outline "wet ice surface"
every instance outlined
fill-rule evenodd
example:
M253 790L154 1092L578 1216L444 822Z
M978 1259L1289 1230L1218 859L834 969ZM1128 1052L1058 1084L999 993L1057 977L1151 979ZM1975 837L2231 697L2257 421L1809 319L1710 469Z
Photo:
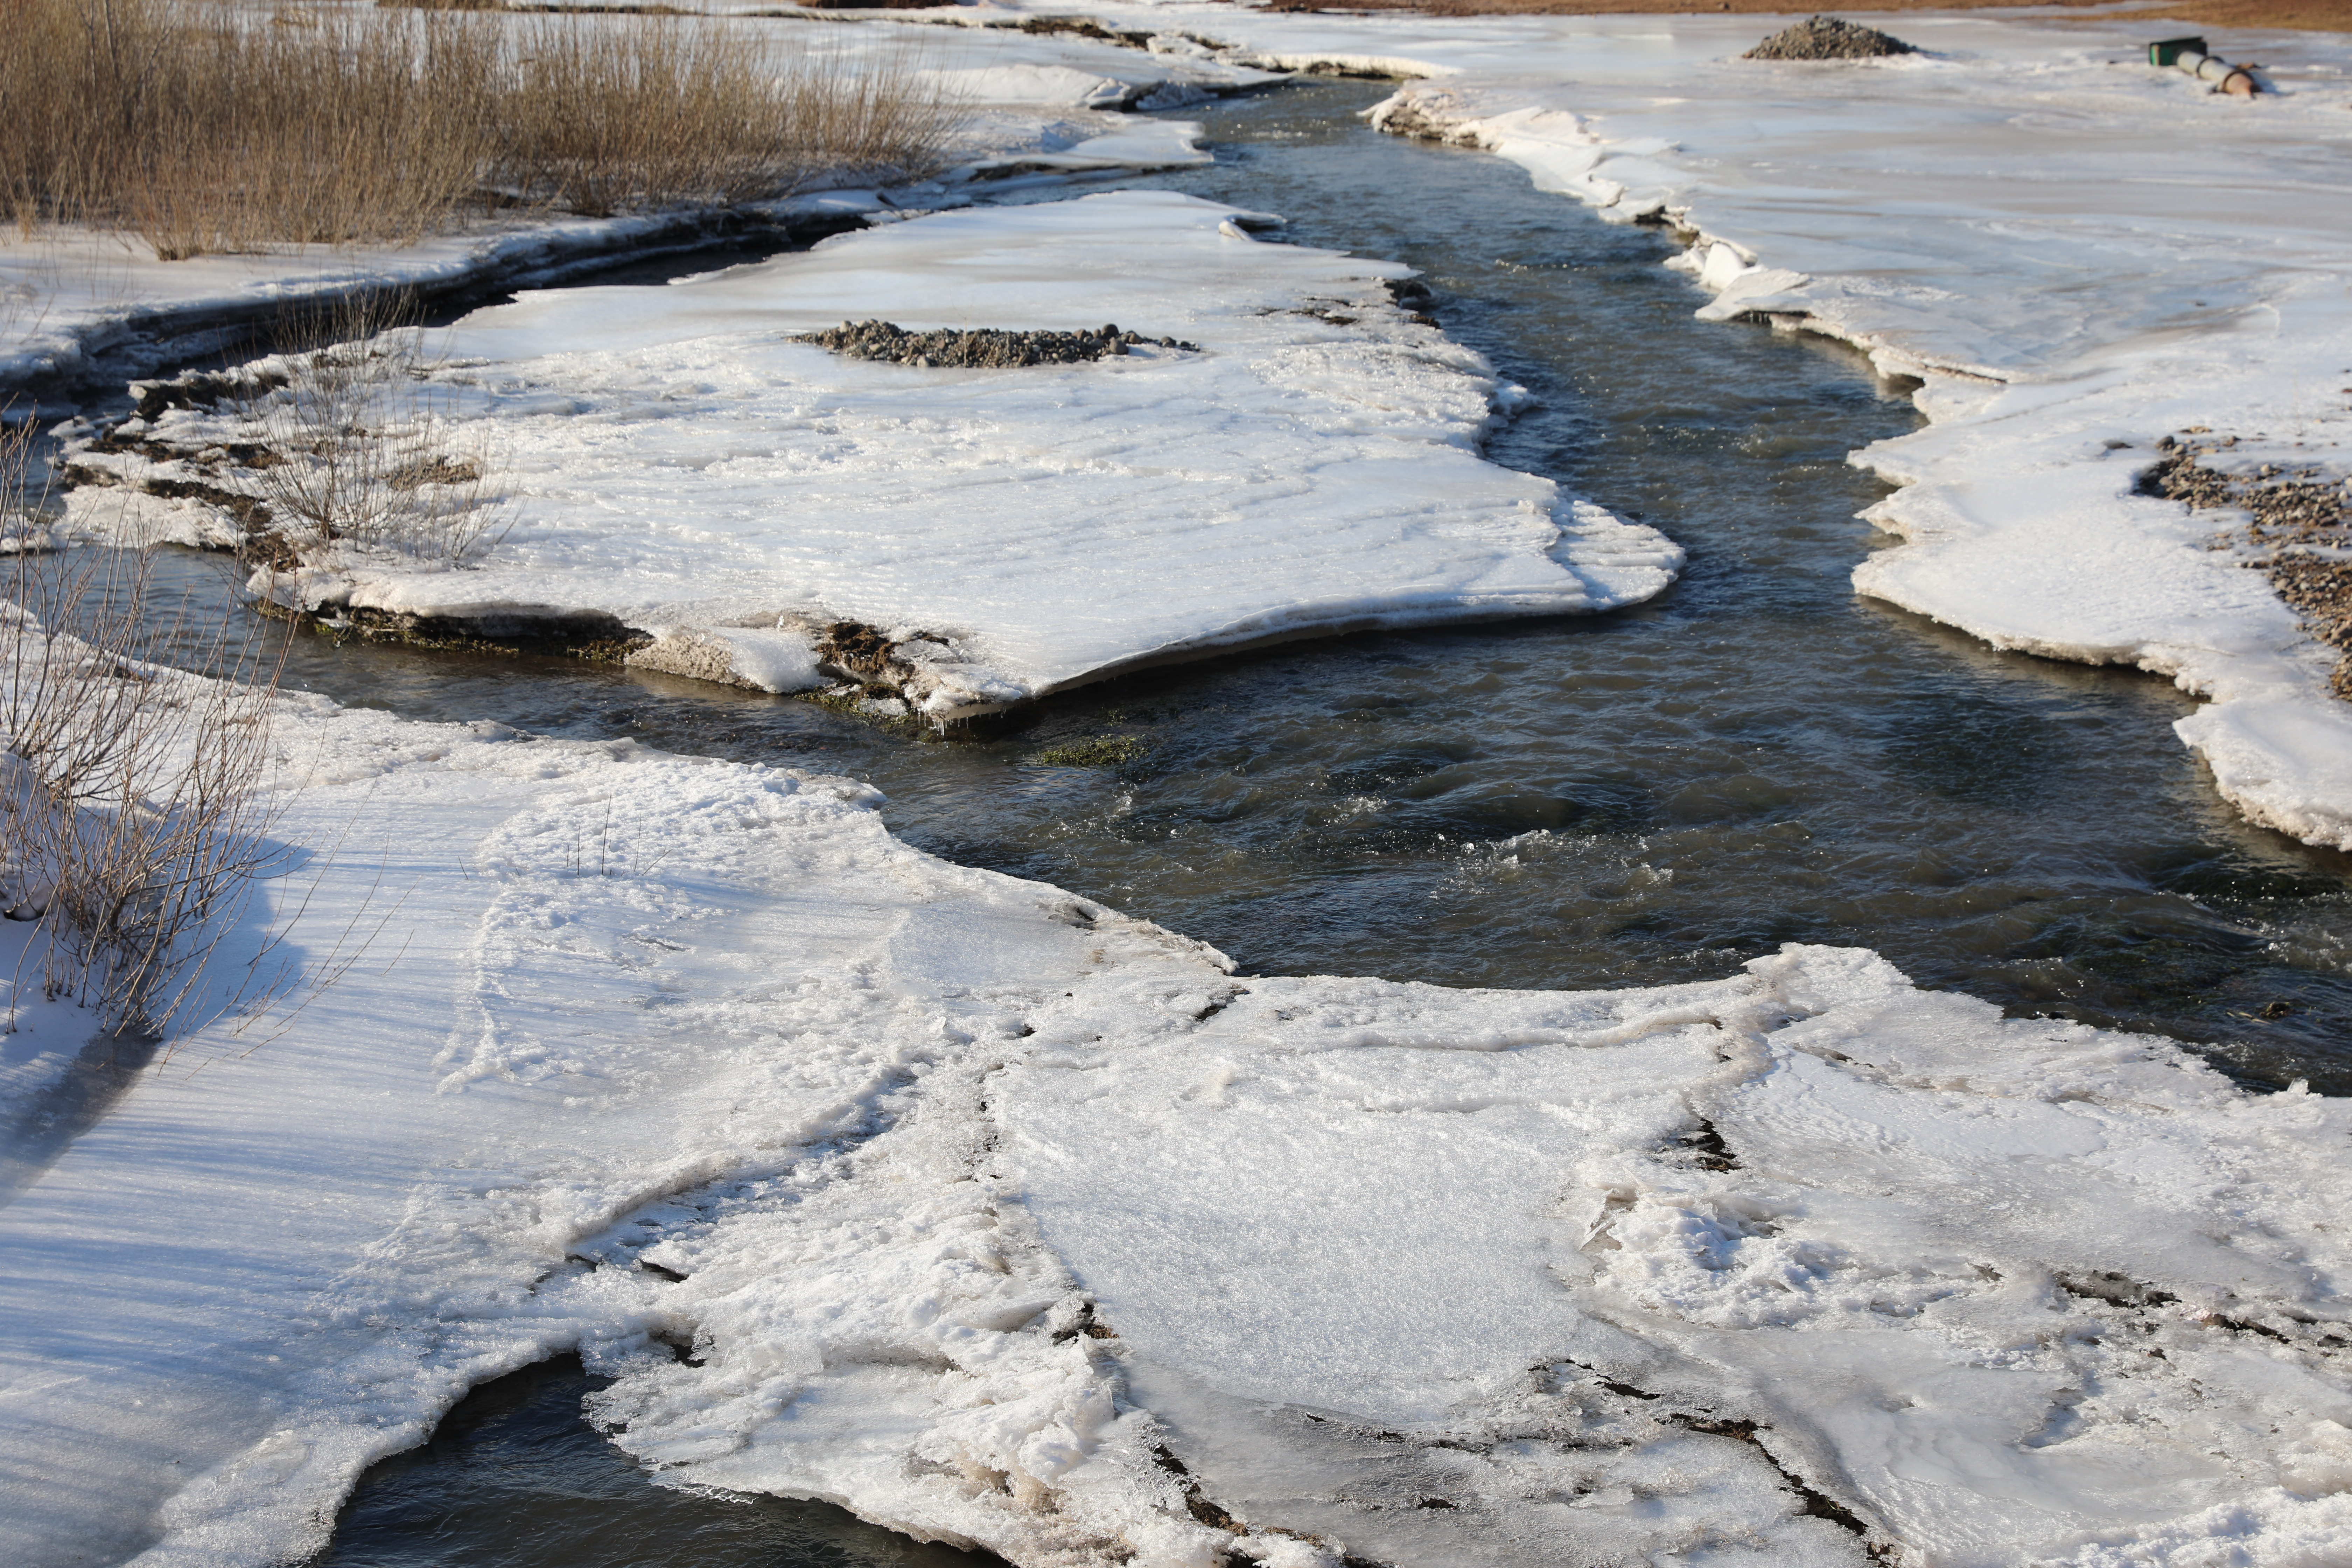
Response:
M365 704L851 773L886 790L893 831L950 858L1050 880L1218 945L1255 973L1347 973L1486 986L1614 986L1716 975L1787 939L1872 944L1927 985L1958 987L2011 1009L2158 1030L2202 1045L2248 1081L2352 1090L2345 859L2239 821L2168 730L2192 702L2155 678L2008 655L1852 592L1853 563L1885 540L1852 516L1885 492L1843 460L1857 446L1916 427L1912 408L1843 349L1689 319L1699 294L1659 264L1671 248L1651 233L1608 226L1496 159L1374 136L1347 117L1377 86L1307 85L1218 111L1219 166L1156 183L1287 215L1296 240L1402 259L1427 269L1447 329L1544 400L1495 441L1491 455L1663 529L1693 552L1686 579L1654 605L1602 618L1313 643L1130 679L1056 700L1013 731L944 743L793 703L649 676L306 645L294 681ZM1117 770L1046 766L1039 753L1104 735L1133 737L1139 757Z

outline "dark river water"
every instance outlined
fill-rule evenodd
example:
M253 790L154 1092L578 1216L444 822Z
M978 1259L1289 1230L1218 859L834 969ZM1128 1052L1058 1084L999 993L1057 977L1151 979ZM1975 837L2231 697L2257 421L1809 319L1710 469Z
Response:
M1214 109L1215 167L1141 181L1287 215L1289 239L1407 261L1425 273L1443 325L1539 397L1490 453L1665 531L1691 552L1685 579L1654 603L1613 616L1340 638L1160 671L1081 690L986 735L939 738L869 724L810 705L613 670L309 644L295 658L292 683L419 717L499 720L533 730L845 773L880 786L894 832L947 858L1051 881L1214 943L1253 973L1349 973L1478 986L1599 988L1717 976L1789 940L1874 946L1923 984L1969 992L2009 1009L2162 1033L2194 1046L2250 1085L2351 1092L2348 861L2239 821L2168 728L2191 702L2156 678L2007 655L1852 592L1853 564L1890 542L1853 517L1885 491L1844 456L1920 422L1908 402L1839 346L1692 319L1700 300L1654 231L1611 226L1493 157L1377 137L1350 116L1384 88L1309 83ZM477 1392L431 1447L371 1471L324 1561L339 1564L909 1563L948 1559L814 1506L691 1499L648 1485L578 1421L579 1372L558 1368ZM1048 765L1048 748L1104 736L1132 738L1139 753L1116 769Z

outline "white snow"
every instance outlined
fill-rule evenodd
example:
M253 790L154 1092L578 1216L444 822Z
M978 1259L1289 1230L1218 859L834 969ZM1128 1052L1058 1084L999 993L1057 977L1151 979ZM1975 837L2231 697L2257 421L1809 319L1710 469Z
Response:
M1360 979L1236 979L1210 950L1041 885L948 865L892 841L862 785L762 768L394 719L296 698L278 717L289 845L343 847L256 906L230 954L278 930L309 958L393 916L336 984L189 1036L0 1215L0 1497L16 1563L256 1564L300 1557L366 1462L416 1442L467 1385L567 1346L617 1377L592 1414L665 1481L828 1499L913 1534L985 1544L1020 1564L1335 1564L1340 1550L1404 1565L1622 1560L1859 1563L1872 1541L1940 1564L2329 1562L2352 1531L2343 1101L2242 1093L2174 1047L1916 991L1868 952L1793 947L1727 980L1615 993L1472 992Z
M225 958L280 934L330 973L351 932L383 929L331 985L194 1032L0 1212L0 1504L16 1563L251 1565L300 1558L365 1463L417 1441L467 1385L568 1346L617 1378L593 1414L666 1482L826 1498L910 1533L986 1545L1019 1565L1272 1563L1864 1563L1870 1546L1938 1567L2334 1564L2352 1556L2345 1101L2243 1093L2174 1047L1918 991L1869 952L1793 947L1721 981L1612 993L1460 991L1364 979L1235 977L1213 952L1045 886L950 866L894 842L852 782L391 718L292 698L278 719L287 842L319 853L247 913ZM755 685L814 679L806 623L822 613L949 637L915 687L935 712L1039 690L1143 657L1345 625L1602 605L1664 581L1672 548L1475 458L1500 389L1475 359L1387 310L1378 265L1254 240L1225 207L1127 195L1043 208L933 215L671 289L541 294L469 322L446 377L500 436L519 526L485 571L424 574L344 563L352 599L603 605ZM1167 5L1132 14L1284 60L1391 58L1448 77L1443 119L1618 216L1671 209L1707 237L1692 262L1722 307L1803 317L1922 379L1933 426L1864 459L1907 484L1876 515L1911 541L1864 563L1863 586L2016 647L2147 664L2215 698L2181 727L2233 801L2290 832L2342 842L2351 791L2316 650L2179 509L2128 494L2154 439L2192 423L2242 436L2240 462L2323 453L2341 434L2343 191L2327 176L2339 45L2214 36L2223 55L2273 58L2292 94L2249 107L2118 65L2130 24L1902 17L1940 58L1811 72L1729 62L1769 18L1330 19ZM785 335L869 313L913 325L1124 325L1204 348L1023 372L935 372L835 360ZM26 1029L0 1046L0 1110L20 1129L49 1109L79 1037L72 1011L23 998ZM265 259L204 298L282 283Z
M1402 94L1402 120L1496 152L1612 218L1671 218L1694 243L1683 263L1712 295L1703 315L1762 314L1853 341L1889 374L1916 376L1935 427L1859 458L1906 486L1873 514L1906 542L1858 566L1857 587L2006 646L2057 657L2140 664L2213 700L2179 726L2226 796L2254 819L2315 842L2352 845L2352 728L2320 680L2330 662L2232 553L2204 548L2224 521L2130 493L2157 438L2194 425L2239 438L2242 463L2314 461L2340 473L2351 355L2339 238L2352 225L2338 163L2352 129L2352 47L2326 35L2206 28L2224 57L2264 63L2274 93L2243 103L2143 63L2151 27L2125 15L1906 14L1893 28L1928 52L1881 61L1742 62L1738 54L1787 19L1750 16L1444 18L1279 14L1207 5L1090 5L1087 13L1146 47L1015 31L1016 24L1066 8L992 3L862 19L743 23L841 38L879 58L912 38L975 97L982 153L970 174L1068 179L1091 172L1072 143L1116 121L1082 107L1258 79L1235 73L1328 63L1428 78ZM19 322L45 322L43 342L121 334L138 298L229 299L278 288L285 258L134 267L82 252L48 263L19 247L0 258ZM383 258L354 258L312 271L381 272Z
M12 396L32 395L56 407L59 394L113 371L123 376L203 353L215 341L237 342L255 316L362 289L543 282L621 254L636 257L710 243L712 214L679 213L594 219L552 216L476 223L409 247L293 247L279 253L156 261L133 236L67 227L0 235L0 413ZM875 213L898 205L955 205L971 181L999 181L1023 166L1057 178L1200 162L1204 156L1175 129L1108 111L1150 100L1156 109L1274 79L1268 71L1192 55L1149 53L1077 37L980 28L847 28L835 12L823 21L719 23L780 34L847 70L875 70L937 83L966 116L951 154L960 162L941 178L904 190L818 190L755 209L777 219ZM584 18L586 26L644 26L631 17Z
M769 647L730 678L776 690L818 684L810 640L836 620L870 624L899 646L895 681L935 721L984 711L1143 663L1304 635L1464 619L1599 611L1650 596L1671 582L1682 552L1660 535L1476 456L1507 393L1479 357L1395 309L1382 286L1402 266L1254 239L1243 226L1269 220L1171 193L1129 191L1059 203L938 213L828 240L811 250L671 285L551 289L470 316L446 338L442 416L494 454L513 530L478 567L455 573L363 556L266 584L303 606L471 617L597 612L667 637L647 658L679 673L706 673L711 639L762 629ZM929 369L841 358L794 335L877 317L909 327L1123 328L1200 348L1150 347L1092 363L989 370ZM122 429L189 454L256 437L267 414L177 409ZM205 538L215 524L197 507L120 509L120 489L89 486L71 498L85 526ZM91 452L75 459L140 483L183 477L183 464Z

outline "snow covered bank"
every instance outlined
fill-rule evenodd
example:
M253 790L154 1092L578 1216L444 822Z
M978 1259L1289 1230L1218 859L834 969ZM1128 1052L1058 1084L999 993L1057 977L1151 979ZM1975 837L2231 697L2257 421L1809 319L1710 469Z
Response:
M351 552L259 582L281 599L331 616L415 617L497 636L536 616L660 634L637 658L656 668L786 691L844 677L900 691L929 718L961 718L1152 661L1347 629L1609 609L1660 592L1682 561L1664 538L1477 457L1480 437L1510 397L1480 358L1397 309L1384 286L1402 267L1252 238L1269 219L1168 193L1122 193L1063 203L937 214L826 241L813 250L662 288L588 288L535 294L461 322L432 379L450 426L497 454L513 529L478 567L455 573ZM840 357L798 337L854 318L918 328L1120 328L1201 347L1145 345L1098 362L987 370L913 367ZM267 493L228 454L268 434L268 416L234 402L135 418L71 460L135 488ZM236 532L228 513L205 499L119 509L115 489L76 490L71 518L90 528L217 541Z
M1884 373L1917 377L1934 429L1872 447L1855 459L1906 486L1870 515L1908 542L1857 567L1856 587L2009 647L2087 661L2137 664L2213 700L2178 727L2229 798L2254 819L2310 841L2352 848L2352 715L2326 687L2334 660L2237 555L2212 548L2218 524L2134 490L2165 435L2204 428L2241 437L2235 464L2320 462L2352 474L2343 382L2352 357L2341 236L2352 223L2352 198L2313 162L2352 142L2352 47L2333 40L2251 41L2232 51L2278 60L2279 95L2252 105L2221 100L2133 65L2114 30L1906 16L1910 36L1938 53L1835 68L1759 66L1679 51L1672 104L1627 105L1622 84L1549 89L1534 103L1502 84L1409 88L1382 118L1497 151L1614 216L1673 222L1696 237L1684 261L1716 296L1702 316L1769 318L1855 342ZM1675 35L1685 46L1723 33L1720 22Z
M1385 124L1492 149L1613 217L1675 223L1694 239L1684 262L1716 297L1702 316L1769 318L1853 342L1885 374L1917 377L1933 429L1874 447L1855 459L1906 486L1870 515L1907 542L1859 566L1856 587L2009 647L2086 661L2137 664L2212 700L2178 726L2227 797L2255 820L2314 842L2352 848L2352 713L2326 687L2333 660L2238 556L2210 548L2219 524L2134 491L2165 435L2201 427L2241 437L2237 464L2321 462L2352 474L2343 383L2352 360L2341 235L2352 229L2352 196L2321 167L2352 142L2352 47L2334 39L2263 35L2228 43L2232 57L2271 60L2278 95L2247 106L2132 63L2140 28L1906 16L1902 31L1933 54L1843 66L1762 65L1730 58L1755 27L1750 19L1563 27L1571 80L1534 85L1479 70L1405 89L1379 117Z
M267 1564L309 1552L362 1465L416 1441L467 1384L569 1345L619 1378L593 1414L667 1480L829 1499L912 1533L986 1544L1019 1564L1416 1564L1683 1561L1976 1564L2337 1561L2352 1542L2343 1104L2302 1094L2247 1097L2173 1047L1917 992L1869 953L1795 947L1723 981L1607 994L1469 992L1358 979L1234 978L1213 952L1046 887L948 865L894 842L852 783L341 710L289 701L275 743L310 780L280 823L297 844L365 826L320 876L291 940L312 952L399 899L385 934L274 1040L199 1032L1 1213L0 1506L16 1563ZM290 919L290 889L239 941Z
M1887 374L1915 377L1934 428L1858 458L1906 487L1873 514L1906 542L1858 567L1857 587L2011 648L2150 668L2213 700L2179 726L2225 795L2253 819L2311 841L2352 847L2352 715L2326 692L2326 655L2233 554L2206 548L2222 522L2133 492L2163 436L2200 426L2241 439L2235 460L2352 471L2345 448L2352 360L2341 236L2352 230L2352 190L2336 174L2352 133L2352 46L2337 36L2207 28L2217 51L2263 64L2272 92L2250 104L2146 64L2146 43L2174 26L2118 16L1904 13L1893 30L1925 53L1857 62L1761 62L1738 57L1789 18L1753 16L1425 17L1311 16L1180 4L1088 7L1108 28L1188 32L1225 45L1220 58L1278 68L1381 68L1418 77L1375 117L1384 128L1487 148L1616 220L1674 224L1692 247L1679 262L1713 295L1702 316L1768 319L1854 342ZM1049 8L989 5L974 16Z
M132 237L66 228L0 237L0 403L25 396L60 412L69 397L235 342L278 312L362 290L414 289L429 300L467 296L495 287L540 287L599 265L707 246L751 224L818 233L894 206L955 205L971 186L1076 178L1195 163L1204 157L1176 128L1109 111L1136 106L1173 107L1275 79L1272 72L1190 54L1149 53L1080 37L988 30L925 28L910 47L904 29L852 28L814 19L759 23L762 34L805 45L852 71L907 72L940 87L968 116L942 179L896 191L831 190L725 213L678 213L603 219L551 217L481 223L408 247L289 247L285 253L154 261ZM645 26L633 18L599 18L589 26Z

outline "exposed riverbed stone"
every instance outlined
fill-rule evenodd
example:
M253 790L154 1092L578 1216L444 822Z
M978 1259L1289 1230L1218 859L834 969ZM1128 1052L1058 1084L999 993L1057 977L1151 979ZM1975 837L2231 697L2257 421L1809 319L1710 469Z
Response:
M2282 598L2303 620L2314 637L2345 654L2330 679L2336 695L2352 700L2352 561L2343 554L2352 544L2352 493L2346 482L2315 468L2289 471L2266 463L2249 474L2233 474L2200 462L2237 445L2234 437L2216 437L2193 445L2168 435L2158 445L2164 457L2139 479L2140 492L2182 501L2193 509L2241 508L2252 516L2239 540L2254 552L2247 563L2263 572Z
M887 321L869 321L801 335L796 341L814 343L846 356L931 368L997 368L1079 363L1123 354L1135 345L1197 352L1197 345L1168 337L1150 337L1109 324L1100 329L1071 331L982 329L912 331Z
M1820 14L1770 37L1746 53L1742 58L1769 60L1815 60L1878 58L1919 52L1915 47L1875 29Z

